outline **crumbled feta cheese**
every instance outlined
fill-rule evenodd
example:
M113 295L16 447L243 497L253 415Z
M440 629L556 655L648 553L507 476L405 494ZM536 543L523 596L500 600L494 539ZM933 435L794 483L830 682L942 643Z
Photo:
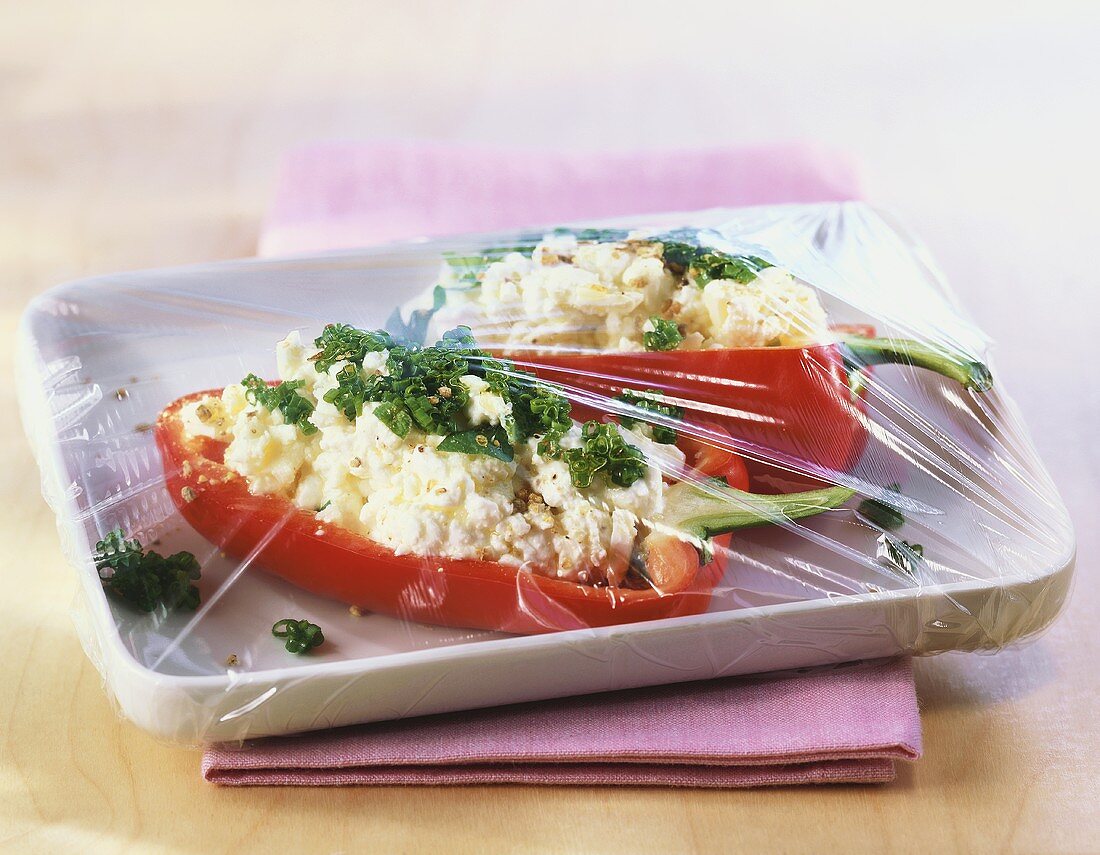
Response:
M226 442L232 437L234 423L237 418L249 405L246 398L244 388L239 384L232 384L224 390L221 398L209 396L200 401L187 404L181 410L181 416L186 432L193 436L203 436Z
M549 345L564 344L596 348L641 349L630 344L641 339L641 324L668 305L677 279L657 258L639 256L639 244L589 244L549 239L538 246L530 259L514 252L486 269L481 286L468 299L473 300L472 308L485 314L485 323L475 322L477 334L488 342Z
M470 401L467 407L467 418L472 426L491 424L499 426L512 411L512 404L506 401L500 396L491 392L489 385L481 378L471 375L465 375L460 380L470 393Z
M701 347L732 347L794 345L826 340L827 317L814 291L781 268L770 267L760 271L754 280L746 284L730 280L712 280L701 289L691 281L677 290L673 304L674 317L690 330L697 331L702 335Z
M815 290L778 267L767 267L748 283L714 279L701 288L691 278L668 271L656 245L639 234L623 242L579 243L571 236L551 235L534 248L530 258L515 252L485 268L480 288L450 291L445 308L433 319L433 329L464 322L473 327L478 339L491 346L561 346L580 349L641 351L648 319L658 316L674 320L685 332L679 350L757 346L797 345L828 340L827 317ZM447 267L442 277L444 286L453 275Z
M300 331L293 331L276 345L276 359L279 377L284 380L303 380L309 382L315 378L316 372L308 358L312 351L307 351L301 340Z
M249 479L254 493L283 493L292 489L298 478L298 473L314 444L314 439L303 437L295 425L285 423L281 412L268 410L262 407L249 407L238 416L232 428L234 439L226 448L225 465Z

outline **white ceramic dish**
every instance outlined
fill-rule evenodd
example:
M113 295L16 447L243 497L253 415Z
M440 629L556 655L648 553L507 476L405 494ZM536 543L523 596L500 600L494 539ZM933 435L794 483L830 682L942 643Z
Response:
M393 306L433 279L439 248L423 243L370 251L301 259L240 262L103 277L57 288L30 305L20 332L20 393L25 425L42 467L44 491L58 517L64 552L79 572L83 593L81 638L125 716L152 733L176 741L222 741L550 697L815 665L896 654L996 648L1048 625L1065 599L1073 568L1074 542L1068 518L999 385L980 405L959 395L946 381L909 370L886 369L886 382L898 384L932 427L905 434L906 455L923 462L913 474L914 494L939 511L921 533L936 556L915 580L845 559L844 545L865 553L868 534L848 510L806 522L804 538L782 529L761 529L738 536L739 561L729 570L710 613L644 624L526 637L417 625L381 615L351 616L344 605L322 599L220 556L181 521L167 496L149 425L167 402L192 390L222 386L251 370L273 371L272 344L293 327L315 330L332 318L381 327ZM188 548L204 562L204 606L195 614L139 616L105 598L90 557L96 538L117 524L164 552ZM854 241L898 241L890 264L908 263L930 295L923 322L938 324L936 312L951 304L916 251L863 206L768 209L763 234L783 222L810 235L834 261L830 275L841 278ZM310 657L289 657L269 635L271 621L286 616L307 617L323 626L329 643ZM842 319L892 325L891 316L847 294ZM896 402L880 399L874 409L886 432L897 423ZM694 218L710 223L735 221L744 212L711 212ZM823 571L822 543L833 550Z

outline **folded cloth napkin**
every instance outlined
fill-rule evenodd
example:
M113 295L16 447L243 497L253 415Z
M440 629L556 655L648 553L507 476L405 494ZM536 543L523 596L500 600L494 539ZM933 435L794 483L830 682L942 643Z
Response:
M920 722L910 664L900 659L775 676L715 680L381 723L207 749L202 766L205 779L225 785L457 784L501 783L737 787L786 784L891 781L896 759L916 760L921 750ZM852 171L841 161L804 146L780 146L619 155L574 155L416 143L327 143L306 148L288 157L261 244L262 255L352 247L405 237L509 228L596 217L731 205L842 200L858 196Z
M215 783L240 785L469 784L500 783L738 787L808 783L881 782L895 778L895 759L916 759L920 751L920 727L909 661L898 660L858 664L784 677L733 678L603 694L373 724L299 736L258 740L238 748L223 746L209 748L202 763L204 776Z
M260 242L260 255L274 255L367 245L397 239L538 226L574 220L724 206L849 200L859 196L854 172L843 159L808 146L787 145L631 154L568 154L528 150L454 146L450 144L406 141L391 143L323 143L300 149L287 157Z

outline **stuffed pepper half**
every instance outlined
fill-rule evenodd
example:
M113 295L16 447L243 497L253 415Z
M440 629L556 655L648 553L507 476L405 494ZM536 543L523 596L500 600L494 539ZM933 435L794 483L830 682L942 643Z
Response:
M851 469L867 441L863 381L867 366L889 362L915 365L939 372L978 392L990 388L990 375L982 364L915 341L873 338L873 329L832 327L816 290L758 255L735 252L715 233L684 229L662 233L609 230L559 231L511 247L447 259L440 283L408 316L412 327L429 328L458 319L472 327L482 345L535 370L540 377L607 395L618 395L626 386L656 389L693 413L718 423L765 459L807 466L818 473Z
M430 348L399 341L387 333L330 324L310 347L294 332L277 345L278 383L252 375L221 390L191 394L168 405L157 420L156 435L171 496L192 526L218 547L307 589L354 605L416 621L526 633L648 620L704 611L723 568L713 540L741 528L796 520L838 506L852 494L841 486L782 496L751 495L741 458L712 441L721 428L682 421L682 412L651 390L629 390L608 405L621 420L576 422L561 390L478 348L466 327L448 331Z

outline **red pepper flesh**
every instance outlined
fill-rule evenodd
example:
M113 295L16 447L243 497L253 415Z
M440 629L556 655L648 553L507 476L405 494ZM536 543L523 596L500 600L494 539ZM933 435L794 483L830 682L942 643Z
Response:
M869 437L865 392L866 373L871 365L891 363L912 365L935 371L979 393L992 387L992 379L985 365L932 344L901 339L873 339L873 329L865 325L833 328L842 337L839 342L801 346L755 347L684 351L577 353L532 350L507 354L518 366L535 372L542 380L614 398L624 389L655 390L686 410L686 421L707 420L738 440L737 449L757 460L828 479L829 473L849 471L862 455Z
M759 347L692 351L587 353L529 352L506 354L521 368L534 371L542 380L610 397L618 396L624 387L639 390L656 390L686 410L686 420L704 419L714 423L745 444L743 450L768 462L804 464L815 473L850 470L863 452L868 438L863 399L852 395L844 355L836 343L801 347Z

